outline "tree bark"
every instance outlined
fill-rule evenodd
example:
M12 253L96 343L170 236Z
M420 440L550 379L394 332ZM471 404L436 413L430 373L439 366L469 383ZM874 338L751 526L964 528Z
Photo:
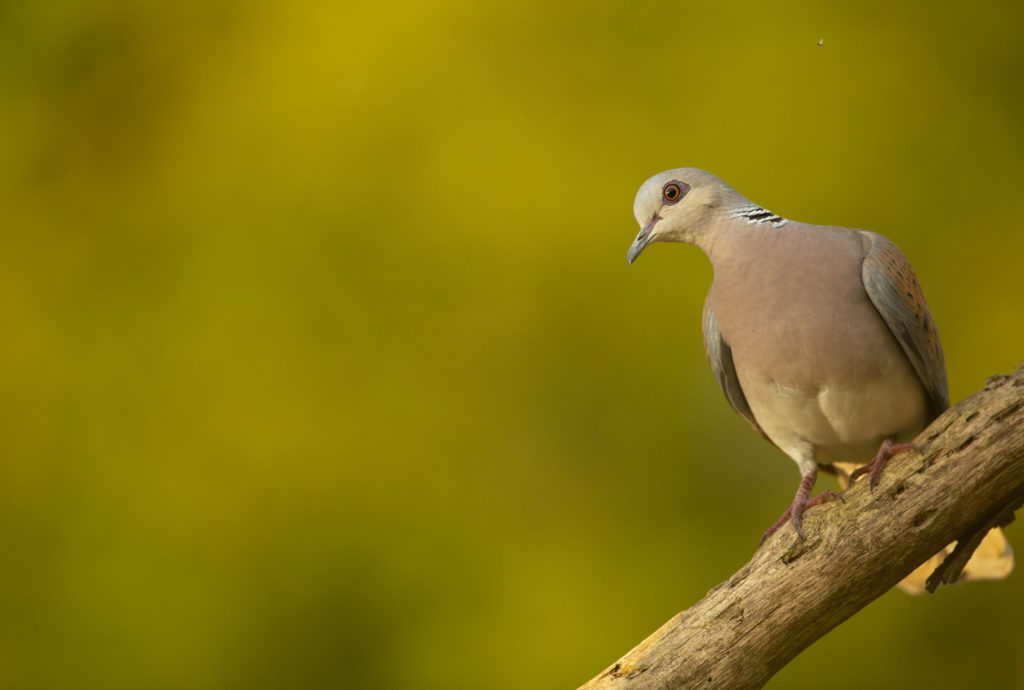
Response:
M957 548L930 578L929 589L955 580L977 542L992 526L1008 524L1024 501L1024 366L1009 376L992 377L983 389L946 411L914 440L920 452L909 451L892 458L873 493L863 479L845 492L843 501L831 501L805 513L803 542L788 525L769 539L740 570L690 608L678 614L580 690L620 688L759 688L806 647L874 600L948 544L957 541Z

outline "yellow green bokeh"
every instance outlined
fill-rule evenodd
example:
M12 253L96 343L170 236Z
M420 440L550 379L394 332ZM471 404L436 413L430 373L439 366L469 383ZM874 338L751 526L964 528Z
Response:
M1024 49L1020 3L598 2L144 2L6 2L0 9L0 206L3 210L0 256L0 688L568 688L582 683L743 564L796 490L796 467L730 411L703 359L699 313L712 270L693 247L658 245L627 268L634 191L650 174L680 165L708 168L753 200L791 219L871 228L896 240L915 264L943 338L954 400L1024 359L1024 233L1019 204L1024 155ZM812 647L771 682L774 688L1024 687L1023 572L1004 582L976 584L916 599L890 592ZM1007 535L1024 550L1024 531L1012 524Z

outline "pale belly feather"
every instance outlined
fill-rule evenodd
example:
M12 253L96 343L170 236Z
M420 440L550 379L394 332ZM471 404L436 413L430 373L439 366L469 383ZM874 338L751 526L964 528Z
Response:
M794 457L805 454L809 445L817 462L827 464L837 461L866 462L873 457L883 439L892 437L898 442L910 439L926 425L928 405L926 394L916 374L901 353L899 358L888 358L873 376L866 376L855 381L831 382L820 388L810 388L778 381L749 382L745 388L755 392L748 401L759 424L768 437L785 452Z

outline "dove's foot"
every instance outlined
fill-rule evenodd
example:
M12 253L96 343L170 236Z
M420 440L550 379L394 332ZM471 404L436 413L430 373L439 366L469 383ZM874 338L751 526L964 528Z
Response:
M893 444L892 440L887 438L882 443L876 455L870 462L851 473L849 480L851 486L856 479L865 474L870 473L869 488L873 491L879 480L886 466L893 456L911 449L921 451L912 443Z
M762 535L759 544L763 544L768 538L787 522L792 522L795 530L800 538L805 538L802 529L802 514L809 508L835 498L842 500L841 496L833 491L827 490L810 499L810 492L816 480L817 470L813 469L802 476L798 490L791 505L773 525Z

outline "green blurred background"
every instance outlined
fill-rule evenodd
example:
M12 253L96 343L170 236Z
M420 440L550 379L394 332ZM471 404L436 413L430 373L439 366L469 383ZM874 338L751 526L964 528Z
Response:
M743 564L796 489L797 469L730 411L703 358L699 313L712 272L702 253L690 247L661 244L628 269L634 190L649 176L668 167L702 166L787 218L875 229L896 240L914 262L943 336L954 401L1014 368L1024 352L1020 187L1024 165L1021 4L989 1L903 6L881 1L825 3L497 2L90 2L0 4L0 202L2 206L0 384L0 686L12 688L571 688L583 682ZM1007 581L954 588L917 599L892 591L812 647L772 680L772 688L1024 687L1024 572ZM1024 530L1013 524L1007 534L1024 550Z

